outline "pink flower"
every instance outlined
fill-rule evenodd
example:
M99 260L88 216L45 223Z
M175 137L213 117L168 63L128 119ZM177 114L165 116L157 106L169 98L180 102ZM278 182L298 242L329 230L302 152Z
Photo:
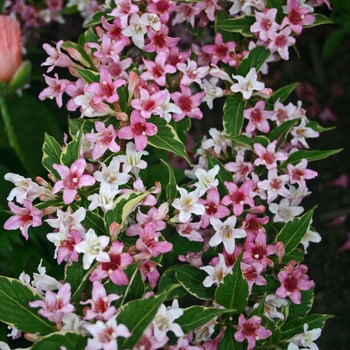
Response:
M310 179L315 178L318 174L317 172L309 169L306 169L308 162L306 159L302 159L296 166L291 165L293 164L288 164L287 167L290 179L290 184L298 183L300 187L301 191L304 191L306 187L306 179Z
M203 49L203 51L211 56L211 62L212 64L216 64L220 61L224 62L225 63L229 63L232 58L231 57L231 53L234 53L235 47L236 49L236 44L234 41L226 42L224 44L222 36L219 32L215 37L215 45L204 45L202 49Z
M72 84L69 80L65 79L59 79L57 73L54 74L55 78L52 78L48 76L44 75L45 81L48 86L48 87L43 90L39 95L39 100L43 100L47 98L51 99L55 98L58 107L62 107L63 102L62 101L62 96L65 91L66 93L66 88L71 84Z
M257 21L250 27L250 31L256 35L259 39L265 42L268 41L270 34L277 31L278 30L280 26L276 23L275 18L276 18L277 10L276 8L272 8L265 12L263 12L255 11L255 17Z
M61 52L61 46L64 42L65 41L61 40L59 41L58 41L55 48L48 44L47 43L43 44L43 47L46 52L49 56L46 60L46 61L41 64L41 66L49 66L49 67L46 72L48 73L52 71L56 66L59 67L63 67L76 66L76 65L71 59L69 56Z
M276 152L275 150L277 142L276 140L268 144L267 148L263 147L261 144L257 143L254 144L254 150L259 157L254 162L255 165L265 165L265 167L269 170L276 168L277 168L277 161L281 161L287 160L288 156L281 152Z
M193 95L191 89L184 85L180 85L181 93L177 92L171 93L171 97L175 103L181 110L183 112L179 113L173 114L173 119L176 121L182 120L186 116L197 119L201 119L203 115L201 111L198 107L201 103L206 94L205 92L199 92Z
M146 260L141 262L139 269L141 273L142 278L144 281L148 279L150 286L154 288L157 284L160 275L155 264L150 260Z
M239 342L243 342L244 340L248 340L248 345L247 350L251 350L255 347L256 339L265 339L272 335L272 333L270 330L266 330L261 324L262 318L259 316L254 315L250 319L246 320L243 314L240 314L238 321L238 327L237 331L234 335L235 339Z
M150 43L143 47L143 51L148 52L154 52L167 51L172 47L176 46L178 42L179 42L181 38L174 38L170 37L167 35L169 31L168 27L166 25L162 24L160 29L159 31L155 31L150 28L152 27L148 27L148 38L150 39Z
M250 194L254 186L254 181L250 180L246 180L239 188L236 184L232 182L225 181L224 183L229 192L230 193L222 198L222 204L227 205L233 204L233 211L234 215L238 216L242 214L244 209L244 204L248 204L252 208L256 207L254 201Z
M299 7L299 4L297 0L288 0L287 4L288 12L288 17L285 17L282 22L281 25L282 28L288 24L297 35L301 34L303 25L309 25L313 23L317 18L313 15L308 13L310 9L303 7Z
M114 1L117 6L116 6L109 15L114 16L120 19L120 21L122 28L126 28L128 24L128 16L138 12L139 11L139 7L131 2L131 0L116 0Z
M112 282L117 285L127 285L129 281L124 269L131 264L134 260L129 253L122 253L124 245L118 241L113 241L108 253L110 260L109 262L103 262L97 266L91 275L90 280L94 281L109 277Z
M83 311L85 315L84 319L89 320L93 319L97 320L108 321L116 312L116 308L110 304L121 297L116 294L111 294L107 295L106 291L102 283L98 281L94 281L92 288L92 299L79 302L83 305L90 304L90 307L84 307Z
M20 25L18 21L11 17L2 15L0 17L0 82L10 82L22 63L21 38Z
M127 338L131 336L131 334L126 326L122 324L117 325L116 319L116 314L105 323L99 320L94 324L89 324L84 327L94 338L88 338L88 343L84 350L94 350L98 349L105 350L118 350L118 343L116 339L118 337L122 337Z
M261 100L256 103L255 107L250 108L245 110L244 113L244 118L248 119L249 121L248 125L246 127L246 131L250 133L251 133L257 129L262 132L267 134L270 130L270 126L267 120L271 118L271 116L275 113L272 111L266 111L264 110L265 106L265 102Z
M24 203L25 208L20 207L11 202L7 203L12 213L16 214L10 217L4 224L4 228L7 230L13 230L20 229L23 236L28 240L28 229L30 226L37 227L41 225L42 223L41 219L44 214L42 211L34 207L33 206L31 201L25 198Z
M86 162L84 158L79 158L72 164L70 168L64 165L53 164L53 168L58 172L61 177L61 180L57 181L52 190L52 194L56 194L58 192L63 188L63 200L65 204L69 204L73 202L78 189L85 186L92 186L95 182L94 176L88 175L83 175L85 170Z
M170 64L166 64L168 60L168 54L162 51L158 53L154 61L147 60L143 58L143 61L145 65L147 70L142 73L139 77L145 80L153 80L160 86L165 86L166 82L166 74L168 73L172 74L176 72L176 68Z
M301 304L301 290L308 290L314 286L314 282L309 280L309 277L305 274L308 270L307 266L303 264L297 264L295 267L296 261L292 261L286 266L285 266L283 271L279 272L277 276L279 281L280 281L281 285L276 291L276 296L280 298L284 298L289 297L293 303L297 304Z
M37 312L41 315L49 319L51 322L60 323L65 315L74 311L74 305L70 304L71 292L71 287L69 283L65 283L59 290L57 294L49 290L46 291L45 296L45 300L38 300L28 303L32 308L41 307L41 309Z
M206 200L200 199L199 199L198 203L203 204L205 208L205 211L201 219L201 228L205 228L209 225L209 221L211 217L215 217L219 219L220 219L226 216L230 215L230 210L225 206L220 204L220 196L219 191L215 188L211 188L207 193L207 195Z
M146 119L142 117L140 112L136 110L133 110L130 117L130 126L126 126L121 128L118 132L118 137L122 139L134 139L135 143L135 147L138 152L142 151L146 148L148 140L148 136L152 136L156 134L158 130L157 126L152 123L146 122Z
M104 123L100 121L95 121L95 127L98 133L85 134L86 139L91 142L94 142L92 153L92 159L99 159L108 149L112 152L118 153L121 147L115 142L117 136L117 132L114 128L113 124L111 124L106 128Z
M278 33L277 32L271 33L270 38L270 42L268 46L268 47L272 53L277 51L280 55L282 59L287 60L289 59L289 56L288 47L294 45L296 40L294 37L290 36L291 32L291 27L287 27Z

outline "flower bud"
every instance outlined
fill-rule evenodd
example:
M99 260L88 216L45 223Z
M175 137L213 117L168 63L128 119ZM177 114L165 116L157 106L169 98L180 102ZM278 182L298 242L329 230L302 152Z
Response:
M15 19L8 16L0 15L0 82L10 83L15 74L22 64L21 39L21 35L19 22Z
M283 242L277 242L275 246L275 254L280 258L282 258L285 254L285 247Z

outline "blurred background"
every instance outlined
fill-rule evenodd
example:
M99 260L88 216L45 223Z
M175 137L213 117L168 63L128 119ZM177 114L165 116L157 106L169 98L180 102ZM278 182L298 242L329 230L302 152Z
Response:
M292 50L290 60L271 64L265 80L266 86L276 89L294 82L301 82L289 101L296 103L300 99L309 119L318 121L320 125L331 130L321 134L319 138L308 141L311 149L327 150L343 148L342 152L325 160L311 163L309 167L320 174L316 179L309 181L309 189L313 194L305 200L305 206L310 208L317 205L313 225L323 238L319 244L311 243L306 256L310 277L316 283L313 313L326 313L335 315L326 324L320 339L316 342L321 350L335 349L342 350L349 349L350 337L350 182L350 35L350 0L331 0L332 13L324 5L316 10L331 18L335 24L305 29L297 41L297 52ZM49 227L45 225L29 232L30 239L26 242L18 231L4 231L3 224L9 216L6 197L14 185L4 180L4 174L11 172L33 178L38 175L46 178L45 169L41 166L42 146L45 131L63 144L63 133L67 131L67 112L64 108L59 109L53 100L40 101L37 96L46 86L42 75L47 70L39 65L48 57L42 47L42 43L53 43L62 39L76 41L80 33L83 20L79 14L66 14L64 25L54 22L45 27L33 28L31 33L28 28L25 59L32 61L32 73L29 88L23 90L22 96L12 95L7 100L10 115L24 155L32 165L28 172L24 169L9 144L1 118L0 121L0 275L16 277L23 271L31 275L36 269L42 257L48 274L59 277L62 269L53 263L54 246L45 239ZM6 326L0 325L0 340L5 340L7 331ZM60 79L65 78L66 71L57 69Z

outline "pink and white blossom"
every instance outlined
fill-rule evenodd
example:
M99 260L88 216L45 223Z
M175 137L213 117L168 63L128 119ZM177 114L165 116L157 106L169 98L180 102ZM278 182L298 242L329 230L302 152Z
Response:
M234 79L238 81L239 82L232 85L231 84L230 90L235 93L238 92L242 93L243 98L249 100L252 95L254 90L256 91L260 91L265 87L264 83L257 81L257 73L255 68L251 68L247 75L245 77L238 75L232 75Z

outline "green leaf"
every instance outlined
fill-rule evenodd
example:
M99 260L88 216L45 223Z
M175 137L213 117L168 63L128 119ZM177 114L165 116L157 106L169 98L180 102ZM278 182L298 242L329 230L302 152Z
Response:
M270 142L268 138L265 136L257 136L253 138L249 137L245 135L241 135L233 137L232 136L232 140L240 144L242 144L248 147L252 150L254 150L254 144L257 143L261 144L262 146L267 147Z
M42 163L45 168L51 173L55 175L55 177L60 178L59 174L56 171L52 166L54 164L60 164L60 159L62 151L62 149L58 142L55 139L55 138L45 133L45 137L43 147L43 152Z
M314 211L312 208L311 210L304 214L303 216L295 218L287 223L285 225L276 237L275 242L283 242L285 249L285 255L287 255L293 251L300 243L302 239L305 235L310 225Z
M253 284L252 293L250 294L250 298L251 300L264 297L264 295L274 294L277 288L281 285L279 281L276 278L269 275L264 275L265 280L266 278L267 283L266 285L262 285L260 286L256 284Z
M332 55L333 54L335 54L338 48L343 42L344 38L346 34L346 30L343 28L339 28L335 30L326 38L326 39L323 45L322 54L322 58L325 59Z
M258 46L251 50L250 50L249 54L242 60L239 66L236 74L244 77L249 73L250 69L254 67L256 68L256 72L258 73L265 62L270 56L271 54L270 50L262 46Z
M185 147L178 136L174 128L163 119L158 117L153 117L148 120L154 124L158 127L158 133L155 135L148 138L148 144L156 148L163 149L167 151L171 152L186 159L191 166L190 160L186 152Z
M285 101L291 93L296 87L299 83L292 83L279 89L274 92L271 97L269 97L266 101L266 105L273 109L273 105L279 100L281 103Z
M127 285L116 285L111 281L107 282L104 286L108 294L114 293L121 296L121 298L115 301L114 306L117 308L121 307L124 304L129 301L142 298L145 290L145 286L139 269L140 261L138 261L126 267L124 270L128 278L129 282Z
M289 261L294 260L298 262L302 262L304 259L304 255L303 251L299 248L297 248L292 251L292 252L287 255L284 255L282 258L282 263L286 265L287 265Z
M251 33L250 28L252 24L256 21L255 17L251 15L246 15L244 16L227 19L216 24L214 27L216 30L220 30L229 32L233 32L241 34L242 36L249 37L254 37L253 33Z
M88 42L93 42L97 43L99 39L95 32L92 28L90 28L87 30L79 36L78 40L78 44L84 47L84 44Z
M188 265L181 266L177 266L170 268L175 272L175 276L177 280L189 293L202 300L211 300L214 298L215 288L213 287L204 287L203 282L207 276L206 272L194 266Z
M120 310L120 313L117 319L118 324L124 324L132 334L130 338L118 338L118 348L123 349L133 349L136 344L142 336L145 330L153 320L156 315L159 308L165 299L166 295L166 292L162 293L162 294L149 297L144 299L131 301L123 306Z
M76 139L75 137L72 141L68 143L61 154L61 164L63 164L69 167L80 157L80 151L81 139L83 134L82 129L83 129L82 127Z
M64 346L68 350L74 350L81 349L85 348L87 341L87 337L75 332L71 331L65 332L55 332L43 337L39 338L39 340L29 349L34 350L49 350L47 349L57 350Z
M187 291L178 283L178 281L175 276L175 272L171 269L167 269L162 275L159 280L158 285L158 292L161 293L165 291L168 287L172 285L174 286L172 290L167 294L166 299L167 300L179 299L187 295Z
M228 325L223 336L220 341L218 348L218 350L229 350L227 349L234 350L243 350L243 346L242 343L236 341L234 337L235 331L232 326Z
M214 165L219 165L220 169L218 175L215 177L219 180L219 184L218 188L221 194L227 193L227 189L224 184L225 181L232 182L233 180L233 175L227 170L226 169L220 161L214 158L208 153L207 152L208 165L210 169L214 168L216 166Z
M304 28L309 28L321 25L328 24L333 24L334 22L330 19L324 15L317 13L312 14L316 17L316 19L313 23L309 25L305 25Z
M0 276L0 321L1 321L24 332L35 333L46 333L51 332L55 329L52 323L37 313L38 310L29 306L29 302L38 300L42 300L42 298L26 285L17 279Z
M112 222L117 222L120 226L120 231L124 226L124 224L129 215L140 202L154 190L154 188L142 193L141 192L131 191L125 193L117 198L115 202L115 206L113 210L110 210L105 213L104 220L106 224L107 230Z
M99 82L100 78L100 77L99 73L88 69L83 69L75 67L74 68L78 73L81 78L88 84L94 83L95 82Z
M106 12L98 12L94 14L91 20L84 25L84 27L88 27L93 26L100 24L101 24L101 18L104 17L108 21L116 18L114 16L110 16L106 15Z
M86 211L86 215L84 221L83 219L82 223L85 227L86 231L90 228L94 230L97 235L105 235L106 233L105 229L104 228L104 223L103 218L99 215L91 211Z
M307 315L310 311L312 307L314 299L314 288L312 288L306 291L300 291L302 296L301 300L301 304L298 304L290 303L289 308L288 320L291 320L298 317L302 317Z
M288 164L296 165L297 164L304 158L308 160L309 162L312 161L320 160L336 154L342 151L344 149L337 149L335 150L328 150L324 151L318 150L309 151L307 150L303 150L297 151L291 154L287 160L283 163L284 166Z
M88 278L95 267L96 266L92 266L89 270L83 270L82 256L80 256L78 262L71 261L65 270L65 281L71 285L71 294L72 292L71 300L74 302L78 302L81 298L81 293L85 285L88 281Z
M89 67L93 68L94 66L89 55L86 52L83 47L83 46L80 45L71 41L65 41L61 46L61 48L67 51L68 51L68 48L72 48L76 50L82 57L82 58ZM76 67L73 68L75 69L83 70Z
M286 340L292 337L297 334L304 333L303 325L306 323L308 324L308 329L309 331L316 328L323 328L326 321L334 316L331 315L323 314L311 314L313 315L308 315L304 317L300 317L286 322L281 328L281 340Z
M94 126L95 121L94 120L90 120L78 118L68 118L69 133L72 138L76 138L78 131L79 133L82 127L83 134L84 133L89 133L96 128Z
M176 122L172 120L170 123L175 130L176 132L183 144L186 144L187 140L187 136L186 134L189 130L191 127L191 118L187 117L186 117Z
M276 127L270 132L266 135L270 141L271 142L278 139L278 142L276 146L276 150L284 144L290 131L298 121L297 119L293 119L285 122L280 125Z
M331 127L326 127L328 128L323 127L320 125L315 121L309 121L306 125L306 127L308 127L320 133L332 130L336 128L335 126Z
M227 275L226 275L217 288L215 295L215 300L218 304L223 306L227 309L234 309L238 314L243 312L248 303L249 292L248 288L248 284L243 275L240 265L241 258L242 254L236 261L231 272Z
M169 179L168 183L166 187L166 197L167 201L171 201L176 198L177 194L176 184L177 186L176 180L173 169L170 165L170 164L165 161L161 159L161 160L167 168L168 170L169 175Z
M243 114L245 106L245 102L242 98L234 97L228 97L224 105L223 110L224 113L223 118L223 125L225 130L229 137L233 137L239 135L241 132L243 124Z
M283 10L282 5L280 0L266 0L267 9L268 8L275 8L278 10L276 18L277 23L281 23L283 16Z
M181 317L177 319L176 323L180 325L184 333L184 334L188 334L192 330L205 324L210 321L215 319L215 317L226 313L232 312L232 310L205 307L203 306L192 306L184 310L184 314Z

